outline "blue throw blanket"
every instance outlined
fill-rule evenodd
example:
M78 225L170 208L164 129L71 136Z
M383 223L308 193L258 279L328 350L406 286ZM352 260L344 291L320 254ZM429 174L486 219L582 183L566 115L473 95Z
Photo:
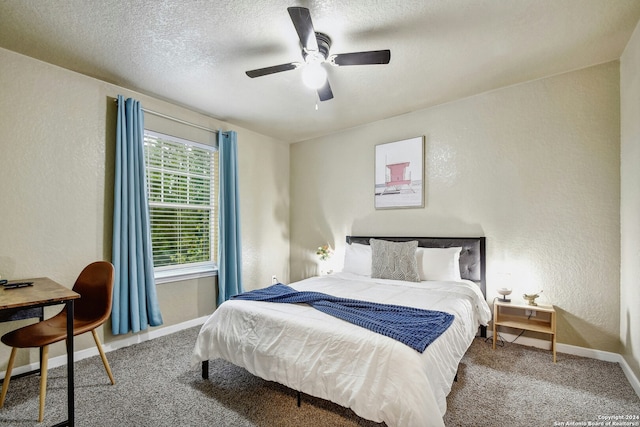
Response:
M378 303L342 298L318 292L304 291L298 291L280 283L269 287L248 292L232 297L233 299L248 300L282 303L306 303L319 310L333 316L394 339L405 344L421 353L450 326L454 319L453 315L448 313L403 306Z

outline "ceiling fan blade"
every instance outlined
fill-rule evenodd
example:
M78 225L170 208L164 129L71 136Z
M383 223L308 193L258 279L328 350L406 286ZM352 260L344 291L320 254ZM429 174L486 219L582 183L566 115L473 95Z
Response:
M309 51L318 51L318 46L317 41L309 10L303 7L289 7L287 9L298 35L303 48Z
M328 79L327 79L324 85L320 88L317 91L320 101L325 101L329 100L333 98L333 95Z
M298 68L300 64L298 63L289 63L287 64L283 64L264 68L247 71L246 72L247 75L252 78L258 77L275 73L291 70Z
M340 66L357 65L382 64L388 64L390 61L390 50L380 50L376 51L371 51L350 53L331 55L330 62L334 65Z

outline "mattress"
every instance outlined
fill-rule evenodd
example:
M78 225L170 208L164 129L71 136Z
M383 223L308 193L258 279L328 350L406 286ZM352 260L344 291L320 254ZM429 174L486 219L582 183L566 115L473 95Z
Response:
M331 275L311 278L288 285L300 291L315 291L346 298L444 311L456 316L450 327L421 353L395 340L333 317L304 304L283 304L257 301L229 300L222 304L203 325L196 341L192 357L193 364L212 359L222 358L266 380L275 381L291 388L347 407L363 418L393 426L443 426L442 418L446 410L446 401L460 360L470 345L480 325L487 325L491 317L491 312L478 286L471 281L449 282L424 281L412 282L378 279L347 273L337 273Z

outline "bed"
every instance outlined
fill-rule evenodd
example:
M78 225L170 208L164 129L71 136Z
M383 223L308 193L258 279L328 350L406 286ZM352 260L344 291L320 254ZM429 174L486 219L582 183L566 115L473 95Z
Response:
M297 391L328 400L349 408L363 418L393 426L444 426L442 418L446 410L446 399L456 375L459 362L477 334L486 336L486 326L492 316L486 301L485 266L485 238L434 238L347 236L344 272L304 280L288 285L296 291L313 291L348 299L412 307L452 314L453 322L422 353L396 340L332 316L305 304L284 304L260 301L230 300L220 305L202 327L195 344L192 359L195 365L202 363L202 378L208 378L208 360L222 358L266 380L277 382ZM380 248L414 245L417 240L419 248L411 251L419 271L419 281L407 281L406 277L376 278L381 276L377 263L382 264Z

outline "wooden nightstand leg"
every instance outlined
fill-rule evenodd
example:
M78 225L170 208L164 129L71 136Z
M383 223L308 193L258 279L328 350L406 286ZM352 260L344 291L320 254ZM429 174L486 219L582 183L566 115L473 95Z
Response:
M556 363L556 353L557 341L556 343L557 331L556 329L557 325L557 318L556 313L557 312L553 311L550 316L551 316L551 328L553 333L552 338L552 340L553 362Z
M493 326L493 343L492 347L495 351L496 347L496 331L497 329L495 323Z

